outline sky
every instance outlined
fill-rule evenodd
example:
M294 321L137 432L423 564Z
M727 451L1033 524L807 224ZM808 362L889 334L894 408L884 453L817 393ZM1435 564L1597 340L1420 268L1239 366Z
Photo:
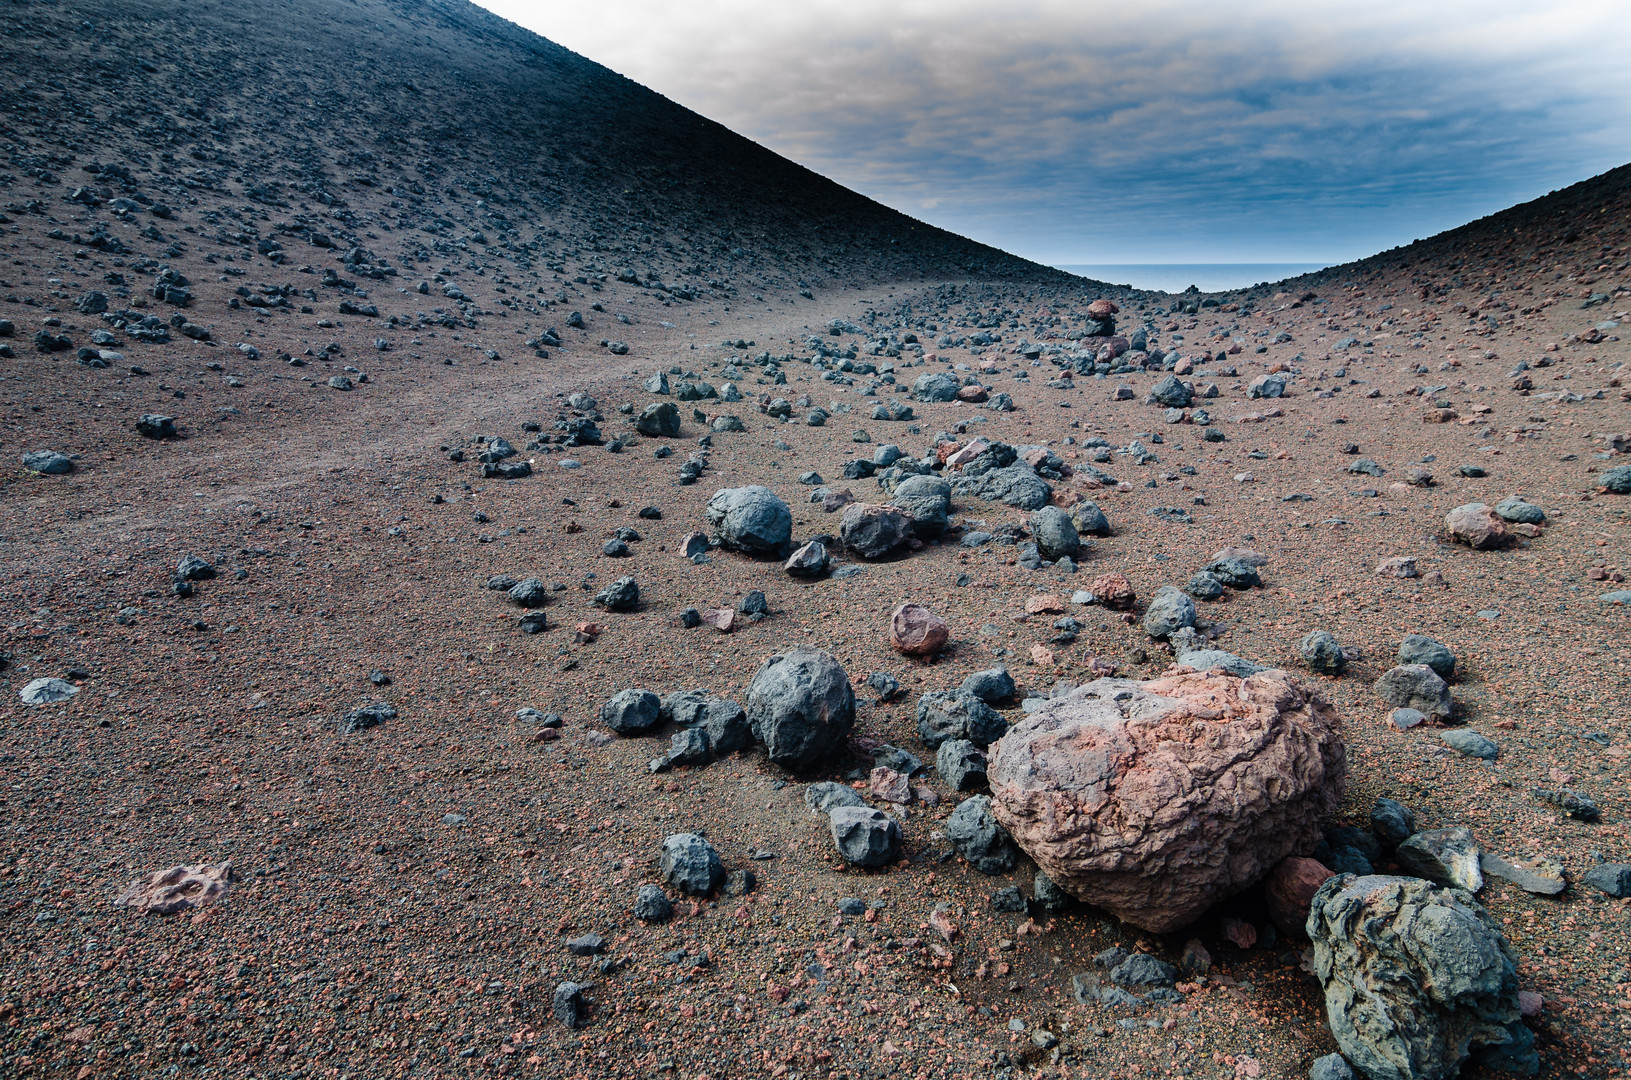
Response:
M966 0L478 0L486 7L782 154L906 214L1043 263L1344 262L1431 235L1631 161L1631 82L1621 0L1411 0L1234 2Z

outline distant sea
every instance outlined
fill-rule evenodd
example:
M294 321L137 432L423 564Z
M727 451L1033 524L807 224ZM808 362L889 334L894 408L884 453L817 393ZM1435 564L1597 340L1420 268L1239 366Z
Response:
M1211 264L1125 264L1059 265L1058 269L1111 284L1127 285L1139 289L1179 293L1194 284L1201 292L1214 292L1248 287L1265 282L1276 282L1322 269L1331 264L1315 263L1215 263Z

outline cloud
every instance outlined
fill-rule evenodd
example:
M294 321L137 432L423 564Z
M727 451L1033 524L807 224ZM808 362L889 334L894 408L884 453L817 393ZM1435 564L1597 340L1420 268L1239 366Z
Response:
M791 5L733 0L603 0L593 7L547 0L491 0L485 5L891 207L1046 262L1307 261L1355 257L1456 225L1631 159L1631 69L1615 51L1613 4L1570 0L1543 4L1449 0L1433 5L1382 0L1339 7L1269 0L1202 7L1159 0L1139 4L874 0Z

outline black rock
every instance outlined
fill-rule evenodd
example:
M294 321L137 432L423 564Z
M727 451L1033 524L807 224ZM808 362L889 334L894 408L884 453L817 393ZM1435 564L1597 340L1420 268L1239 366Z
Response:
M956 851L980 872L993 875L1012 871L1018 862L1018 850L1011 837L997 822L990 808L990 799L982 794L963 801L946 821L944 832Z
M1385 797L1378 798L1370 813L1370 820L1372 832L1380 842L1388 848L1395 848L1409 838L1416 830L1416 822L1412 811L1401 803Z
M755 736L765 744L770 761L794 769L810 769L838 755L843 749L855 720L855 697L842 666L827 652L798 648L766 659L755 674L748 689L746 711Z
M631 577L623 577L618 579L595 596L593 601L596 605L613 612L626 612L634 610L639 602L639 593L636 581Z
M977 790L986 784L988 764L986 756L974 743L964 739L948 739L940 744L936 757L937 770L947 785L955 791L966 791Z
M135 428L138 434L151 439L166 439L176 437L178 433L175 424L175 418L157 414L144 414L136 421Z
M643 921L651 923L667 922L673 915L673 904L658 886L648 884L641 887L638 891L633 910L634 916Z
M394 708L384 702L372 702L351 710L340 719L338 726L341 735L350 735L396 718L397 713Z
M582 988L577 983L562 981L554 990L552 1002L552 1013L555 1018L568 1028L575 1029L583 1026L585 1019L585 1003L582 996Z
M693 833L683 833L670 836L664 841L660 866L664 879L672 886L689 895L705 896L717 889L724 880L725 874L717 852L703 837Z
M660 721L661 703L656 694L640 689L626 689L614 695L600 710L600 719L617 734L627 735L639 734L655 726Z
M917 709L918 731L925 744L935 750L948 739L966 739L981 747L987 746L1007 732L1007 722L984 702L971 694L959 690L947 692L932 692L921 696Z

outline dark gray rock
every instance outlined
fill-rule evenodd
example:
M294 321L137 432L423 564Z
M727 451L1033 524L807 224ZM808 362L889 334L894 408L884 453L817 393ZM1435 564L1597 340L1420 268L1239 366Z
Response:
M1322 630L1315 630L1304 636L1300 643L1300 652L1304 661L1312 671L1323 674L1338 675L1346 668L1346 658L1338 642L1329 632Z
M900 693L901 687L900 681L889 672L873 672L867 679L867 686L878 695L879 701L887 701L892 699Z
M1070 513L1071 519L1080 535L1105 536L1110 535L1110 526L1106 516L1098 505L1091 501L1084 501L1071 508Z
M1076 527L1064 510L1056 506L1046 505L1031 514L1030 523L1035 540L1042 556L1053 561L1066 556L1074 556L1080 550L1080 539Z
M1341 1055L1333 1053L1317 1058L1309 1072L1309 1080L1356 1080L1353 1070Z
M1224 594L1224 586L1218 578L1209 571L1201 570L1194 574L1184 588L1187 593L1192 597L1199 600L1216 600Z
M913 475L896 484L890 503L908 513L912 519L911 527L914 534L921 538L931 538L941 535L948 525L952 485L938 476Z
M662 876L669 885L689 895L706 896L716 890L723 882L725 873L717 852L707 840L693 832L670 835L663 843L660 865Z
M755 485L718 491L709 501L706 512L709 522L718 530L723 546L753 554L780 555L786 552L791 542L792 515L786 504L768 488Z
M557 1020L570 1029L581 1028L585 1022L585 1004L582 994L582 988L579 984L563 980L555 989L552 998L552 1014Z
M829 814L834 810L841 807L865 807L866 803L854 789L844 784L833 782L820 782L807 786L805 793L805 802L808 809L813 813Z
M595 595L593 602L598 606L613 612L627 612L635 610L639 602L639 591L635 578L626 576L619 578Z
M1171 408L1187 408L1192 402L1192 393L1190 388L1169 373L1152 387L1151 394L1159 404Z
M912 532L912 520L909 514L893 506L860 504L856 503L846 508L840 523L840 537L847 551L858 558L871 559L882 558L909 542Z
M1371 1080L1450 1080L1472 1053L1496 1054L1507 1072L1532 1075L1539 1068L1533 1035L1520 1020L1516 961L1495 922L1468 894L1409 878L1341 875L1328 880L1314 896L1305 929L1313 943L1313 971L1323 986L1329 1025L1344 1056Z
M1407 872L1439 884L1475 893L1483 887L1481 864L1482 850L1469 829L1461 826L1417 832L1399 845L1395 853L1396 862Z
M1116 985L1141 988L1172 987L1177 979L1178 971L1174 966L1148 954L1135 952L1129 955L1110 971L1110 978Z
M397 717L397 711L387 703L375 701L351 710L342 716L338 724L339 734L350 735L377 726Z
M667 922L673 915L672 903L663 891L656 885L648 884L641 887L638 891L633 909L634 916L644 922L653 923Z
M1631 494L1631 465L1621 465L1605 470L1599 477L1599 482L1607 492L1622 495Z
M590 933L566 941L565 946L572 955L582 957L597 955L605 950L605 940L601 935Z
M925 744L935 750L948 739L965 739L981 747L989 746L1007 732L1007 722L985 702L971 694L960 691L929 692L919 699L917 710L918 731Z
M1404 665L1427 665L1442 678L1447 680L1455 674L1456 658L1447 647L1433 639L1422 635L1411 634L1405 637L1398 648L1398 663Z
M1181 628L1194 626L1196 615L1195 603L1186 593L1172 586L1161 586L1148 603L1142 622L1143 629L1151 638L1165 639Z
M864 867L880 867L895 861L900 856L901 832L897 823L879 810L870 807L839 806L830 812L830 830L834 843L842 857L853 865Z
M1378 698L1388 705L1414 709L1433 717L1448 717L1453 712L1453 701L1447 684L1428 666L1422 664L1398 665L1385 673L1373 686Z
M143 414L136 422L135 429L138 434L151 439L164 439L175 438L178 434L175 424L175 418L158 414Z
M686 728L672 734L666 761L668 765L703 765L712 760L710 741L705 730L698 728Z
M949 402L955 400L961 383L953 376L944 372L928 372L918 377L913 386L913 396L919 401L935 403Z
M1052 494L1052 487L1041 479L1030 466L1020 463L970 476L967 466L962 475L952 486L955 492L990 501L999 501L1022 510L1036 510L1048 504Z
M1073 898L1044 873L1039 871L1034 879L1033 888L1033 898L1043 911L1056 914L1067 909Z
M626 689L617 693L600 708L601 721L620 735L632 735L646 732L660 721L661 703L656 694L640 689Z
M825 545L819 541L811 541L796 549L784 564L784 570L791 576L813 578L825 574L829 567L830 559Z
M1587 870L1582 879L1584 883L1612 897L1621 898L1631 897L1631 864L1623 863L1606 863L1594 866Z
M1018 913L1025 912L1028 906L1024 896L1018 887L1010 886L999 890L991 896L991 905L994 910L1007 913Z
M1541 508L1526 501L1517 495L1513 495L1502 500L1494 506L1495 513L1508 522L1541 525L1545 520L1545 513Z
M191 554L185 554L179 561L176 573L176 580L196 581L216 578L216 571L213 565L205 560Z
M681 432L681 418L677 407L673 402L651 403L643 408L635 421L635 428L642 435L658 438L677 438Z
M1250 562L1240 558L1230 557L1212 560L1203 568L1227 586L1239 590L1261 586L1262 582L1257 567Z
M937 770L944 781L955 792L978 790L986 784L988 763L986 756L974 743L963 739L948 739L940 745L936 757Z
M822 651L798 648L768 658L755 674L748 688L746 711L755 736L765 744L770 761L797 770L810 769L840 754L855 722L855 699L846 674L835 658Z
M998 667L975 672L966 677L960 687L962 693L970 694L991 705L995 705L1012 700L1018 694L1018 689L1006 667Z
M531 608L542 607L546 602L549 592L548 586L542 581L534 577L529 577L511 586L507 591L509 599L523 607Z
M73 461L64 454L48 450L24 453L21 457L23 468L29 471L44 475L61 475L71 472L74 467Z
M760 590L749 590L737 604L737 612L749 616L768 614L769 609L766 595Z
M1012 871L1018 863L1018 849L1010 835L999 825L991 811L989 797L981 795L963 801L948 818L943 831L956 851L980 872L994 875Z
M1405 841L1416 831L1416 822L1412 811L1402 803L1385 797L1377 799L1370 813L1371 831L1381 844L1390 849Z

